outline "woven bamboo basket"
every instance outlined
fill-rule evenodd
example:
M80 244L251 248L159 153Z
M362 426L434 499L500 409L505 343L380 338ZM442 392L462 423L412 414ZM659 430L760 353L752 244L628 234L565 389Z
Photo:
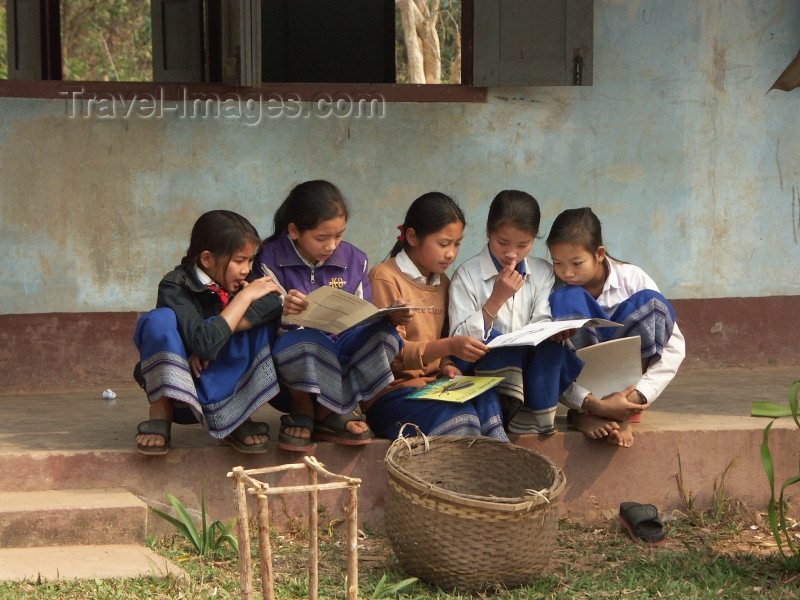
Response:
M388 479L385 501L385 519L386 529L399 562L405 572L447 590L455 589L464 592L481 591L494 586L513 587L530 583L542 574L555 548L558 523L559 496L566 482L563 472L548 458L534 451L505 442L485 437L425 436L417 429L417 436L412 438L400 437L391 444L386 456Z

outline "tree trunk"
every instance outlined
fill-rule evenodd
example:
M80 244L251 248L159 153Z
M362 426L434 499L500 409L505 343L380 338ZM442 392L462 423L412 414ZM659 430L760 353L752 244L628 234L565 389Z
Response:
M418 84L425 83L423 56L421 42L417 35L416 30L417 15L419 12L412 0L395 0L400 11L406 49L408 66L408 82Z
M427 0L414 0L423 18L417 24L417 33L422 41L424 70L426 83L441 83L441 54L438 33L436 27L439 14L439 0L435 0L429 5Z
M408 62L408 83L441 83L441 57L438 34L436 28L439 11L439 0L435 0L429 5L427 0L395 0L400 11Z

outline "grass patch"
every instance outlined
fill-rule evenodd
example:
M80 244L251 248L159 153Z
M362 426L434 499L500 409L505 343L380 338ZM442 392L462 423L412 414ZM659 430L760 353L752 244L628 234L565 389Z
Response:
M667 543L657 549L633 544L614 519L591 526L566 520L560 522L557 548L546 572L536 583L525 587L473 595L451 594L419 582L401 588L395 597L404 600L465 600L469 598L507 600L637 598L713 599L724 598L792 599L800 596L800 559L780 557L764 516L750 513L718 520L714 510L711 514L690 519L681 512L666 521ZM0 599L175 599L192 600L240 597L237 557L229 548L214 556L199 556L186 539L178 534L149 541L150 546L188 572L190 581L145 577L137 579L0 583ZM300 529L272 535L276 596L284 600L307 598L307 533ZM388 540L379 533L365 527L366 535L359 543L360 598L374 598L389 586L400 583L409 576L399 570ZM346 555L343 524L320 528L320 598L343 598ZM260 582L255 578L256 597L260 599ZM259 571L254 557L255 574Z

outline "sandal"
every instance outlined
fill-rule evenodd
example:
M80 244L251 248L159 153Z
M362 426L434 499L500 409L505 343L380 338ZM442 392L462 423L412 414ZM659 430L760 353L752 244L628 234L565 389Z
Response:
M330 413L327 417L319 421L315 421L312 437L317 440L331 441L338 444L347 445L363 445L368 444L372 441L373 433L369 428L364 432L360 434L353 434L346 429L347 422L356 421L366 421L364 414L359 410L355 410L347 414Z
M255 454L262 453L267 451L267 442L256 444L247 444L243 441L247 438L258 435L263 436L269 434L269 428L266 423L253 421L245 421L229 435L223 439L223 442L230 445L240 452L247 454Z
M618 520L627 530L632 540L650 546L656 546L664 544L665 536L663 525L659 517L657 508L651 504L642 504L635 502L622 502L620 506Z
M284 450L298 452L305 452L311 449L313 445L311 438L301 438L288 435L285 430L293 427L309 429L313 436L314 428L314 422L311 416L305 415L299 415L283 414L280 419L281 423L279 437L279 447Z
M171 421L162 419L154 419L145 421L139 423L137 427L137 434L152 435L158 435L164 438L165 442L163 446L145 446L137 442L137 451L141 454L150 456L157 455L163 455L169 452L171 437Z

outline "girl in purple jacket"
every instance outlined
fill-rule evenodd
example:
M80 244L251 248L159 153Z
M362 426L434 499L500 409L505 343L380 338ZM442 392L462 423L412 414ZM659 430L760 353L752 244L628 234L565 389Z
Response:
M394 324L384 319L334 336L315 329L281 325L278 339L273 348L273 357L281 384L289 390L288 414L281 417L279 447L292 451L308 451L314 440L326 440L348 445L361 445L371 442L372 434L358 406L359 402L370 400L393 380L391 364L402 343ZM294 187L274 215L274 233L265 240L256 260L256 267L283 287L284 315L301 313L307 306L306 295L320 286L333 286L372 302L366 253L342 240L348 215L345 199L336 186L324 180L306 181Z

